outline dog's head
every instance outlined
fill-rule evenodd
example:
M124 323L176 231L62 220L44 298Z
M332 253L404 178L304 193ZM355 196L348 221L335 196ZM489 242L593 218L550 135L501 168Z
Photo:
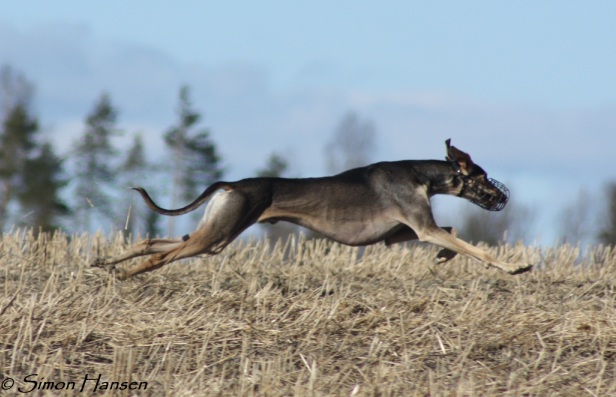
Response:
M504 184L494 179L488 177L486 171L481 167L473 162L470 155L458 149L450 144L450 139L446 139L447 154L446 159L452 163L462 181L462 187L458 195L483 208L492 211L499 211L503 209L507 203L509 198L509 191Z

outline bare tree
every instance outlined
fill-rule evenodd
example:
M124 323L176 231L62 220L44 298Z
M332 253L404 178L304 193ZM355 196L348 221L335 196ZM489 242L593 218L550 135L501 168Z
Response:
M353 112L348 112L342 119L340 123L334 132L333 136L325 148L325 152L327 164L327 168L329 172L335 173L358 167L364 166L370 163L375 146L376 129L373 123L369 120L361 120L357 113Z
M532 227L532 221L534 217L534 211L528 207L510 201L502 212L493 212L484 210L478 207L470 207L464 213L459 233L462 239L475 243L483 242L492 245L496 245L502 242L524 240L528 234L528 230Z
M576 199L563 209L559 216L561 229L560 234L560 238L563 243L577 244L587 240L593 237L592 224L593 211L592 198L588 191L581 189L578 194Z

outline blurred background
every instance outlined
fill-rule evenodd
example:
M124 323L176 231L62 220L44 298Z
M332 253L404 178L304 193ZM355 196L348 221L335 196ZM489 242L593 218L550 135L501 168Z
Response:
M616 170L610 156L616 154L616 3L610 1L428 2L390 1L233 2L65 1L51 3L35 0L0 4L0 231L8 232L22 226L43 230L61 229L69 233L122 231L136 235L178 235L190 232L201 214L176 219L160 218L145 209L129 186L144 186L161 206L178 207L192 200L215 179L233 180L259 175L298 177L320 176L373 162L406 159L444 159L446 138L466 152L493 177L508 184L513 196L504 212L490 214L458 198L440 197L433 199L438 224L456 226L463 238L492 244L503 241L542 245L616 243ZM249 235L283 236L294 228L270 229L256 226Z

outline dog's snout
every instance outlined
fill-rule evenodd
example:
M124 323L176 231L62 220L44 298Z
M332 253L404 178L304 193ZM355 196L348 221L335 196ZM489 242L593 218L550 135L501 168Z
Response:
M493 198L494 204L486 208L492 211L499 211L503 209L506 205L509 199L509 191L507 187L502 183L492 178L488 178L488 181L494 190L495 192Z
M468 196L464 195L469 201L489 211L501 211L506 205L509 198L509 190L503 183L491 178L486 178L481 183L467 184Z

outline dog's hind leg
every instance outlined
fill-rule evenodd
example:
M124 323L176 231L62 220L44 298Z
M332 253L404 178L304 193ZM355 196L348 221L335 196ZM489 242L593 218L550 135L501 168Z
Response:
M242 193L231 190L217 192L212 197L205 210L205 214L196 231L185 240L179 240L178 244L173 246L168 250L158 253L149 259L125 271L117 273L118 279L125 279L141 273L158 269L169 263L182 259L203 254L213 255L219 253L258 218L259 210L251 207L249 201Z
M91 265L93 267L97 267L113 269L116 264L136 257L165 252L175 249L182 243L182 239L149 239L149 238L132 245L127 251L121 255L113 258L103 257L96 258Z

